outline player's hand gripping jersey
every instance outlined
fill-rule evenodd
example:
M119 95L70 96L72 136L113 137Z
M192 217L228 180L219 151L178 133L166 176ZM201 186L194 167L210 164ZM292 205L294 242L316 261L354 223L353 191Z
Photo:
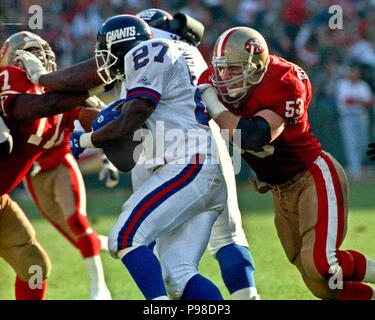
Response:
M145 136L145 153L146 159L145 166L149 168L159 165L178 161L182 163L196 153L211 155L210 131L208 125L208 116L198 88L193 83L188 66L185 61L181 50L170 40L153 39L142 43L127 53L125 57L125 74L126 84L126 100L142 97L151 99L156 108L146 122L146 126L152 131L153 141ZM198 145L197 141L206 141ZM160 101L160 96L164 97Z
M31 167L34 161L44 152L56 144L63 137L64 129L73 130L73 121L78 118L80 108L76 108L69 112L45 118L29 120L14 120L12 117L12 106L11 101L19 95L24 93L37 94L43 94L42 89L30 82L27 78L25 71L15 66L2 66L0 69L0 86L1 90L0 97L0 102L1 112L10 131L13 137L14 143L14 149L10 155L0 159L0 166L3 168L0 181L0 193L1 195L9 192L20 183Z
M311 84L305 72L298 66L274 55L270 55L269 67L262 81L251 88L246 96L239 103L227 104L219 98L231 112L248 119L252 117L261 110L268 109L273 111L286 121L286 127L280 136L257 152L244 150L242 156L255 172L259 180L272 184L281 184L302 171L310 167L321 152L321 144L313 135L309 124L307 111L311 98ZM214 70L211 65L200 77L199 84L208 83L212 84L212 80L214 76Z

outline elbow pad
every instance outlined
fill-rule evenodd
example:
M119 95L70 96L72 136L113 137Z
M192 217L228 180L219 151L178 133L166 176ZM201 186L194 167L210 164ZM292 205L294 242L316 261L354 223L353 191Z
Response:
M271 141L271 131L269 123L262 117L256 116L251 119L240 118L235 135L234 134L233 140L236 141L236 135L240 134L241 140L241 144L239 147L243 150L249 150L257 152L262 151L263 146L267 144Z

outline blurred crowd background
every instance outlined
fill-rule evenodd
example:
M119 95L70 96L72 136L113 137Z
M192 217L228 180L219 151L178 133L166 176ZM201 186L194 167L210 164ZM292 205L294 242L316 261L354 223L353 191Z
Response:
M304 68L312 81L313 95L309 115L313 131L323 144L324 149L332 153L346 168L351 178L356 179L373 174L373 169L365 155L368 141L373 141L375 136L374 107L373 95L375 88L375 0L173 0L15 0L0 0L0 39L1 43L11 34L26 28L30 17L28 11L31 5L40 5L43 10L43 29L32 31L40 35L50 43L56 53L59 66L65 67L88 58L92 56L98 27L107 18L114 15L125 13L135 14L147 8L159 8L174 13L180 10L201 21L205 27L205 35L199 47L207 62L211 62L212 50L217 37L225 30L231 27L240 25L252 27L261 32L268 42L271 52L292 61ZM329 21L333 14L329 9L333 5L339 5L343 11L343 29L329 29ZM356 127L350 127L354 121L342 121L356 117L363 133ZM357 159L351 159L349 154L357 154ZM351 132L352 139L346 137Z

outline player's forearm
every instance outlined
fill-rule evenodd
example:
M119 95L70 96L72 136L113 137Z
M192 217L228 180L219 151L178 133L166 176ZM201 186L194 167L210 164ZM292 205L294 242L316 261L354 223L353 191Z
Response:
M261 149L264 145L268 144L271 140L271 129L269 124L266 119L260 116L255 116L250 119L239 117L233 114L228 111L223 111L215 120L221 128L229 129L229 141L231 141L242 149L245 150L250 150L257 151Z
M91 125L92 123L96 118L101 109L89 107L81 108L81 109L79 113L79 120L83 128L84 128L85 132L89 132L92 130Z
M41 75L39 79L39 83L41 86L49 88L53 90L60 91L86 91L96 86L101 84L102 82L96 71L97 69L96 63L94 57L85 61L75 65L53 72L46 74Z
M125 140L130 141L133 137L135 131L141 128L146 120L154 110L154 106L150 100L142 99L134 99L124 104L123 110L120 116L116 119L112 121L105 126L99 130L94 132L91 137L91 141L95 147L102 148L106 145L107 142L119 140Z
M32 94L23 94L14 99L11 106L11 112L14 119L21 120L26 120L47 117L68 111L78 106L83 104L88 97L88 93L86 92L69 93L57 92L49 92L42 95Z
M241 118L238 116L234 114L229 111L225 111L221 113L213 120L219 125L219 126L222 130L223 129L227 130L228 134L226 135L229 139L229 141L231 141L233 137L235 130L237 129L238 123Z

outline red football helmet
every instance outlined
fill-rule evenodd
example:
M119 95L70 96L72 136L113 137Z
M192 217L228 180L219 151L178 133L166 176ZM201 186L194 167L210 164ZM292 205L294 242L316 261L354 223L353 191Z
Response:
M249 87L261 82L267 70L269 59L269 55L267 43L261 34L257 31L248 27L236 27L228 30L221 34L215 45L212 62L215 72L213 83L217 88L218 92L225 102L232 103L239 101L245 96ZM222 79L223 72L223 68L232 66L241 67L241 74L226 80ZM243 82L239 87L236 84Z
M5 42L0 50L0 66L5 65L17 65L22 68L24 67L15 61L16 55L16 50L25 50L29 51L38 57L41 61L48 72L55 71L56 69L56 60L55 55L48 43L39 36L31 32L27 31L21 31L10 36Z

